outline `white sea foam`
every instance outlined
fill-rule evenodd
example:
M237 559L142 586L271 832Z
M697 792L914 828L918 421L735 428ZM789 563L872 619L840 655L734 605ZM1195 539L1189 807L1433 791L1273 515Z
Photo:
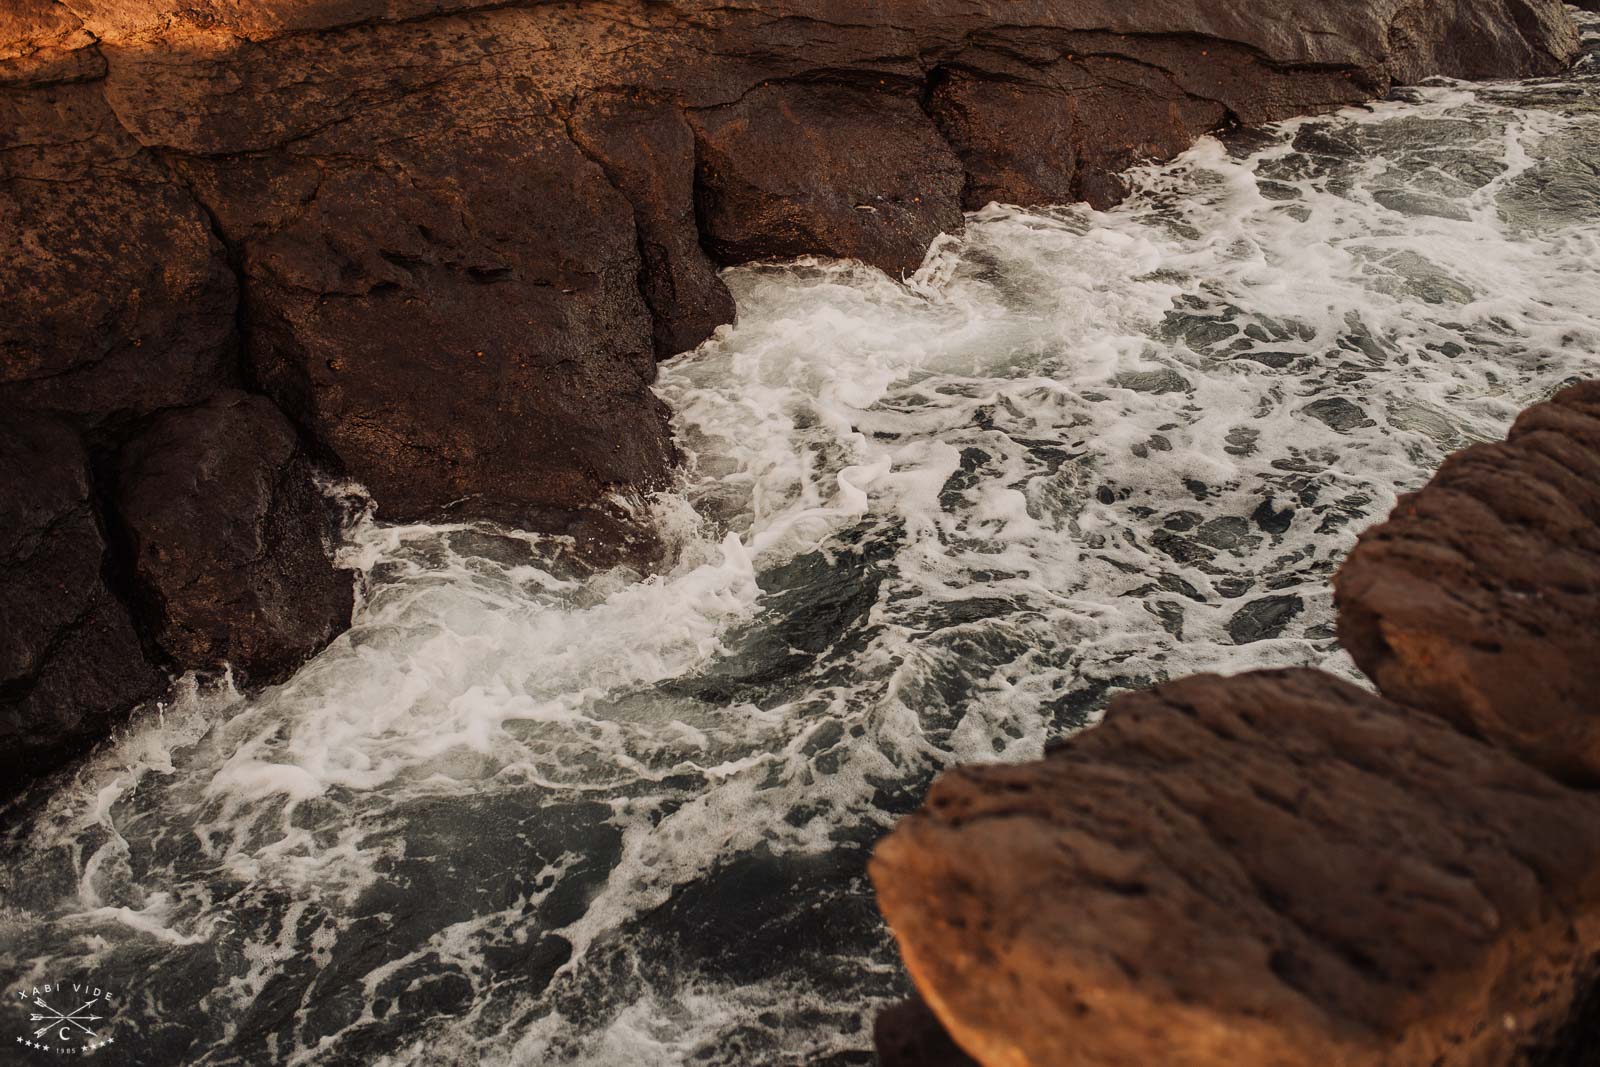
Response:
M194 1043L154 1046L149 1062L315 1062L341 1051L373 1063L810 1063L867 1046L869 1010L904 986L860 873L867 846L950 762L1025 758L1090 721L1115 690L1193 671L1308 663L1355 677L1333 637L1327 580L1355 536L1458 446L1500 436L1517 410L1595 368L1600 345L1600 212L1565 162L1600 159L1600 120L1592 77L1527 87L1438 85L1372 108L1287 125L1248 153L1209 139L1172 165L1147 171L1123 208L984 209L904 283L855 264L812 262L729 271L741 321L662 371L687 461L679 491L649 504L673 545L673 567L644 581L623 572L577 582L542 569L534 536L471 526L354 526L343 554L364 576L355 626L286 684L246 696L228 682L191 679L167 707L145 709L122 741L51 785L36 814L10 836L0 887L0 950L18 973L95 970L154 996L175 983L195 983Z

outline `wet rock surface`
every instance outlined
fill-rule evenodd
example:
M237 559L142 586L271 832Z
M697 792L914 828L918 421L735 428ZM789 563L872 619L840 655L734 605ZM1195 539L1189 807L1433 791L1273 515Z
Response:
M702 245L695 215L695 171L694 132L682 111L667 104L640 99L636 94L595 92L576 109L570 126L577 145L600 164L611 183L629 199L635 214L641 263L640 288L653 320L654 353L661 360L694 348L720 325L734 321L734 300Z
M76 433L62 421L43 415L14 415L0 424L0 776L10 783L55 766L107 733L120 711L160 690L161 675L148 664L126 607L106 583L106 543L96 517L87 457Z
M267 398L227 390L204 405L160 416L122 452L116 511L126 529L137 582L149 607L146 624L160 648L181 669L205 669L231 663L246 679L270 679L286 674L348 625L352 603L352 576L333 567L325 543L337 534L330 505L314 485L308 462L288 422Z
M1461 734L1443 722L1312 670L1189 678L1114 700L1102 725L1063 744L1039 763L961 769L941 777L922 808L879 846L872 869L880 900L918 987L962 1046L984 1064L1082 1063L1507 1064L1564 1023L1599 930L1600 878L1591 859L1600 845L1600 807L1503 751Z
M1336 578L1340 638L1382 697L1312 669L1192 677L1114 699L1101 726L1058 745L1039 763L961 768L938 779L924 805L879 845L871 870L880 902L919 990L958 1044L984 1064L1220 1063L1431 1065L1581 1063L1595 1025L1594 962L1600 943L1600 827L1594 709L1600 550L1600 383L1586 382L1522 413L1506 440L1453 454L1430 482L1363 537ZM1300 607L1299 597L1267 596L1243 605L1227 627L1237 642L1263 639ZM903 1006L879 1031L888 1056L902 1047Z
M707 245L724 264L820 254L861 260L891 273L915 271L936 235L961 232L962 166L910 93L892 93L833 86L767 86L752 91L735 104L697 114L700 203Z

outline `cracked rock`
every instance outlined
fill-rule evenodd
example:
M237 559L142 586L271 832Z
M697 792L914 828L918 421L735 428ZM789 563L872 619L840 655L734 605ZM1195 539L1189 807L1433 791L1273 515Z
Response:
M43 415L14 415L0 422L0 780L11 783L46 772L109 732L130 706L159 692L163 676L148 663L126 609L104 578L106 545L95 513L87 457L75 432L62 421Z
M700 212L708 245L722 261L732 263L815 254L858 259L894 274L916 271L933 237L963 231L961 164L930 121L910 96L839 86L767 86L748 93L736 104L696 115L700 177Z
M273 680L288 673L348 625L352 606L352 574L335 568L324 545L334 533L329 506L313 482L310 467L289 424L267 398L227 390L203 406L163 414L123 451L116 506L129 535L137 580L146 595L147 625L159 647L182 669L204 669L230 663L247 681Z

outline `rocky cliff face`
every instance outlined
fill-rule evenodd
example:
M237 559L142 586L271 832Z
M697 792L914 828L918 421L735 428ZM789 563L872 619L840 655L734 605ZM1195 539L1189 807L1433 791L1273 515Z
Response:
M1600 1024L1600 802L1594 784L1595 654L1600 638L1600 382L1588 382L1524 413L1507 442L1466 449L1360 542L1336 580L1341 636L1381 696L1311 670L1187 678L1113 700L1104 722L1032 764L960 769L941 778L924 805L879 846L872 868L880 902L920 990L959 1045L984 1065L1235 1064L1464 1067L1585 1062Z
M1429 74L1515 76L1556 70L1575 50L1574 32L1557 0L1290 0L1060 0L859 4L836 0L517 3L446 0L12 0L0 16L0 411L45 414L84 451L52 476L59 500L77 499L102 548L81 553L72 589L102 588L106 612L144 636L112 704L135 700L150 669L230 663L267 677L344 625L345 583L317 547L325 519L308 502L311 460L361 481L386 517L484 516L591 540L608 527L608 497L664 486L673 457L666 411L650 390L655 360L694 346L734 313L716 267L771 256L854 256L892 271L914 269L930 239L985 201L1115 200L1118 170L1140 159L1169 156L1214 127L1336 107ZM9 660L73 664L64 608L5 635ZM227 429L274 426L217 461L257 490L226 493L205 469ZM269 533L234 511L262 497L295 501ZM19 667L0 690L9 708L34 698L34 667ZM249 557L253 566L222 580L227 561ZM182 530L182 543L156 544L152 532ZM269 411L223 390L268 397Z

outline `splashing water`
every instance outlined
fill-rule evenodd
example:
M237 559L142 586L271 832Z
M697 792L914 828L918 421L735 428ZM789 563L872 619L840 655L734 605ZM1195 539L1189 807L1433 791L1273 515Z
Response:
M1600 81L1594 60L1564 79L1486 86L1437 83L1375 106L1198 147L1173 164L1138 175L1138 192L1119 210L986 208L904 284L857 265L815 262L729 271L741 322L662 371L687 457L681 489L651 505L675 552L667 573L570 579L542 568L537 537L488 527L355 525L343 553L364 579L354 627L286 684L252 695L190 677L172 702L140 711L123 739L10 807L0 875L0 971L8 987L85 973L126 992L117 1041L137 1063L867 1064L873 1010L907 988L863 874L871 844L953 762L1037 757L1047 742L1088 725L1115 691L1194 671L1310 663L1355 678L1334 638L1328 579L1356 536L1460 446L1501 436L1516 412L1600 364Z

